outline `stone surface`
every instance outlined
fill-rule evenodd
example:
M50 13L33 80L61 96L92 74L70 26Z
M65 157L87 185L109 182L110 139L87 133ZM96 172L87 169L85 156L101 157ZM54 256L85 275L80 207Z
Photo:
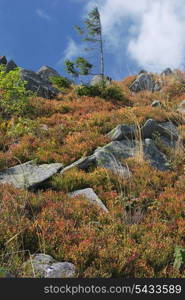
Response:
M108 212L108 210L103 203L96 194L93 190L92 188L88 188L84 189L78 190L68 194L69 196L70 197L75 198L73 197L84 196L84 198L88 200L88 202L89 202L99 207L105 211L106 212Z
M50 81L50 77L59 76L60 76L60 75L57 71L50 67L46 66L42 66L36 73L45 81Z
M46 81L45 81L36 73L32 71L24 69L21 69L21 79L27 81L26 89L27 87L27 89L37 93L37 95L41 97L50 99L55 97L59 94L59 90L53 87L52 86L51 84Z
M17 68L18 67L14 61L12 60L10 60L6 65L6 72L9 72Z
M119 141L123 139L131 139L131 140L135 138L135 135L136 129L134 125L128 125L122 124L124 125L119 125L110 132L107 134L108 138L113 141Z
M86 170L91 167L96 166L96 158L92 155L93 156L85 157L84 157L76 161L70 165L62 169L61 174L62 174L67 171L71 169L76 167L77 168L82 170Z
M102 76L100 75L95 75L92 79L90 83L91 87L92 86L96 85L101 84L102 80ZM103 80L105 81L106 85L109 85L112 81L112 79L110 77L106 76L104 76Z
M138 77L131 85L129 88L132 92L138 92L143 90L156 91L160 90L160 84L154 81L151 74L141 73Z
M154 107L161 107L161 102L158 100L156 100L152 102L151 106Z
M170 139L171 140L178 140L179 135L178 131L175 126L171 121L167 122L162 122L160 123L152 119L148 119L150 120L147 120L143 127L141 129L142 136L144 139L147 138L152 138L155 136L153 135L158 135L166 137Z
M123 164L120 160L126 159L126 158L134 156L135 147L135 143L131 141L127 140L129 141L121 140L123 141L114 141L110 143L103 147L100 147L95 150L94 155L96 157L97 165L98 166L105 168L111 171L120 176L126 177L130 177L130 175L131 175L129 171Z
M144 152L145 160L148 160L151 166L159 170L164 171L170 170L170 167L166 157L165 154L164 154L161 152L159 150L156 146L153 140L149 139L145 139L144 144Z
M23 269L28 270L29 273L31 273L37 277L46 278L71 278L75 276L75 267L72 263L66 262L57 262L50 256L45 254L39 253L41 254L37 254L34 256L23 265Z
M0 184L11 184L18 188L27 189L35 188L41 184L59 171L63 166L62 164L58 163L48 164L36 165L31 161L20 165L4 170L0 172Z

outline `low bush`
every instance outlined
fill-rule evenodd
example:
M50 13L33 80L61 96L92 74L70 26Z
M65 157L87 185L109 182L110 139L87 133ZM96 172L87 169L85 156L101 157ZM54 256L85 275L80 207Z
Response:
M25 86L26 82L21 80L20 75L20 71L19 69L13 70L8 73L5 70L4 66L0 66L0 110L3 117L16 116L22 116L29 112L30 106L28 99L28 96L32 95L31 94L31 92L26 91Z
M70 88L70 87L72 83L68 78L61 76L54 76L50 78L51 82L58 88L60 89L63 88L61 89L66 88Z
M84 86L79 86L76 88L76 92L78 96L83 97L81 96L95 97L99 97L107 100L124 101L126 105L128 101L127 100L124 96L121 90L118 86L111 86L109 87L97 85L93 86L82 85Z

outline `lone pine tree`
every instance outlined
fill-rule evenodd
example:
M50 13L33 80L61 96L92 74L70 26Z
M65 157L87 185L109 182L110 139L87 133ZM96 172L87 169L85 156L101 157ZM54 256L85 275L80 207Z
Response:
M83 41L86 42L90 43L94 45L94 47L86 48L84 49L87 51L98 50L99 54L99 73L102 77L103 80L104 76L104 60L103 39L102 30L101 17L97 6L88 14L88 16L84 22L86 27L82 28L76 25L75 28L79 34L83 36ZM78 57L74 62L67 60L65 62L66 71L74 77L76 78L80 75L96 75L91 73L91 71L93 67L93 65L86 60L86 59L82 57Z

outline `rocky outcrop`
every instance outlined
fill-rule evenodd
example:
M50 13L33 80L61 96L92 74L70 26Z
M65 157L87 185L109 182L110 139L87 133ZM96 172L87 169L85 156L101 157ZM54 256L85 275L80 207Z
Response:
M32 71L24 69L21 69L21 79L27 81L26 88L28 90L30 90L37 93L38 96L45 98L51 99L55 97L59 94L59 90L53 87L52 86L48 81L44 81L40 76L40 75Z
M23 272L26 272L26 274L36 277L45 278L73 278L75 275L75 267L72 263L66 262L58 262L56 261L49 255L44 254L40 253L41 254L37 254L30 259L25 263L23 265Z
M102 211L108 212L108 210L103 203L96 194L93 190L92 188L88 188L84 189L78 190L68 194L69 197L73 198L77 197L82 196L90 203L99 207L102 209L104 210Z
M160 84L154 80L152 75L147 73L141 73L135 81L131 84L129 88L132 92L136 92L136 93L143 90L148 90L153 92L155 91L159 91L161 88Z
M18 67L14 61L12 60L10 60L6 65L6 70L5 68L6 72L9 72L17 68Z
M161 144L168 147L175 147L177 142L179 139L179 133L176 127L171 121L167 122L158 122L152 119L148 119L145 123L140 129L140 140L138 140L138 136L137 132L138 130L135 125L129 125L123 124L118 126L106 135L112 141L103 147L97 148L92 155L88 157L82 158L70 165L61 170L61 174L75 167L82 170L87 170L91 167L102 167L107 169L120 176L127 177L127 178L131 176L131 174L127 167L124 164L124 160L130 157L134 157L140 155L153 167L159 170L165 171L171 169L167 159L166 155L162 153L155 143L155 139L159 139Z
M0 56L0 66L1 64L6 65L7 64L7 60L5 56Z
M16 188L27 189L31 189L35 188L40 185L45 181L62 169L63 165L59 163L48 164L36 165L31 161L20 165L15 166L0 172L0 184L11 184L15 186Z
M50 81L50 77L59 76L61 75L57 72L57 71L50 67L46 66L42 66L36 73L45 81L49 81L48 82Z

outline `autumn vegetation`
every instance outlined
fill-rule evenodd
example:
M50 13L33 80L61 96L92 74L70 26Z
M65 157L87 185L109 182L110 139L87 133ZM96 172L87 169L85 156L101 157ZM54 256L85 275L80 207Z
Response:
M132 172L132 177L127 179L120 178L106 169L100 168L92 169L87 172L73 168L63 175L57 174L37 190L31 191L20 190L8 185L0 187L0 269L8 270L18 277L35 276L27 273L22 267L23 263L34 253L47 253L59 261L68 261L74 263L77 269L76 277L114 277L118 278L139 277L146 278L163 277L167 278L176 277L185 277L185 261L183 257L185 246L185 161L184 149L165 151L172 166L172 171L163 172L156 170L143 161L139 161L134 158L127 159L126 163ZM8 84L5 73L1 69L1 77L5 78L0 87L0 170L31 160L41 163L61 162L66 166L84 156L92 154L95 149L108 143L107 133L119 124L136 124L141 127L147 119L152 118L158 121L164 121L171 120L177 125L182 133L183 142L185 145L185 124L181 115L176 112L178 105L185 97L184 73L180 72L175 75L167 76L163 79L164 87L161 91L155 92L143 91L136 94L130 92L128 87L136 76L128 77L119 82L113 82L109 88L119 93L119 99L112 94L108 97L83 95L76 91L77 87L67 80L62 87L63 81L55 78L52 83L56 86L60 84L61 92L56 99L50 100L27 94L23 84L19 82L17 70L9 73L12 84ZM105 213L99 208L90 204L82 198L76 199L70 199L67 194L73 190L92 187L108 209L110 213ZM150 105L154 99L160 100L163 106L155 108Z

